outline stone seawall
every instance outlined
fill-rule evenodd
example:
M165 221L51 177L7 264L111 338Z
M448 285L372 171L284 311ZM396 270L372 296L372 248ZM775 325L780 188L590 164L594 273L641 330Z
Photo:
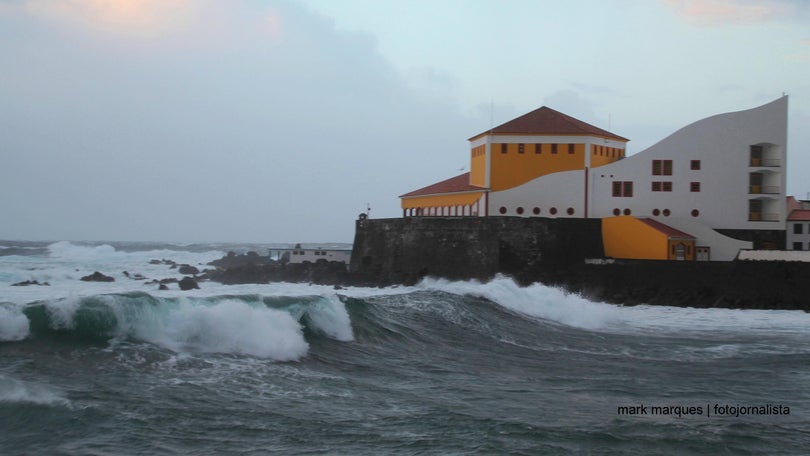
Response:
M600 219L558 219L503 217L481 218L411 218L358 220L349 276L352 283L366 285L414 284L427 275L457 280L487 280L498 274L509 275L521 284L539 282L581 294L589 299L627 305L644 304L680 306L810 310L810 263L750 261L718 262L620 261L611 264L586 264L585 259L603 257Z
M603 252L600 219L559 219L504 217L481 218L410 218L357 220L350 272L359 280L365 280L373 284L411 284L428 275L453 279L488 279L499 273L518 276L528 272L553 274L572 265L583 263L585 258L600 258Z

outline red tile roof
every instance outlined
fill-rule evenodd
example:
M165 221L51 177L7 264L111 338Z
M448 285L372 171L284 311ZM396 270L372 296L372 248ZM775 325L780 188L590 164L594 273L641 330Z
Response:
M574 118L544 106L540 108L470 138L472 140L486 134L545 134L568 135L589 135L614 139L621 141L630 141L622 137Z
M479 191L486 190L483 188L469 184L470 177L470 173L468 172L458 176L433 184L411 192L401 195L400 198L407 197L425 196L428 195L452 193Z
M787 220L790 221L810 221L810 210L806 209L796 209L789 213Z
M655 229L660 232L665 234L671 238L678 238L695 239L695 237L689 234L676 229L657 221L653 219L645 218L641 218L640 221Z

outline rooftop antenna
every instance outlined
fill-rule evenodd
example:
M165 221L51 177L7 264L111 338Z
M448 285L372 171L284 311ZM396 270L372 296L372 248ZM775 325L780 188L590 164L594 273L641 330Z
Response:
M367 217L369 215L371 210L370 203L367 203L366 213Z

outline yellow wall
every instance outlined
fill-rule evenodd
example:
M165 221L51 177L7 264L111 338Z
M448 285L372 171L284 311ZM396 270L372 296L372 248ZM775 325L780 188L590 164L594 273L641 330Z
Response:
M584 168L585 144L574 144L574 154L568 153L568 143L557 144L557 153L552 155L552 144L542 144L541 154L535 153L535 143L524 143L524 153L519 153L519 144L506 144L506 153L502 153L502 143L492 143L491 148L491 159L490 188L494 191L501 191L521 185L540 176L563 171L575 170Z
M622 158L625 152L624 149L614 148L604 146L592 145L590 146L591 152L591 167L593 168L605 165L616 161Z
M401 209L435 207L441 207L464 206L473 204L479 200L484 192L472 192L474 193L451 194L447 195L401 198Z
M471 165L470 184L482 187L486 187L486 145L482 145L471 149Z
M602 219L602 234L605 253L606 257L629 259L659 259L664 260L668 259L669 246L668 236L632 216L619 216Z

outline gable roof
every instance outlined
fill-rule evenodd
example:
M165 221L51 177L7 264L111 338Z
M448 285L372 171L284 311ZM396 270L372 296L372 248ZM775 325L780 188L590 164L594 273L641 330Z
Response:
M806 209L794 209L789 215L787 219L789 221L810 221L810 210Z
M670 238L696 239L695 237L689 234L676 229L650 218L640 218L639 220L644 223L660 232L666 234Z
M458 176L442 181L402 195L399 198L422 196L440 194L469 192L486 190L485 188L476 186L469 184L470 177L470 173L468 172Z
M626 142L630 140L579 120L544 106L470 138L470 141L487 134L544 134L567 135L588 135L614 139Z

